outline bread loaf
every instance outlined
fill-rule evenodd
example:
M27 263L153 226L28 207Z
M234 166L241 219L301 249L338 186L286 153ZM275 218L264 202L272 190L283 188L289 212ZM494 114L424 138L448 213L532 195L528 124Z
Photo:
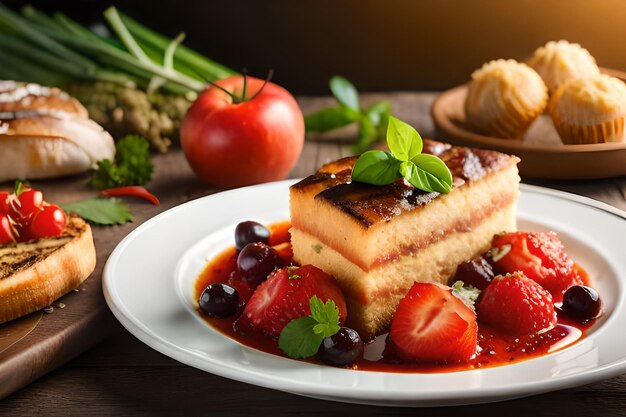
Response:
M0 182L18 179L39 179L56 177L84 172L95 166L97 161L104 159L114 159L115 145L112 137L100 126L88 118L86 109L76 100L56 88L48 88L33 84L22 84L11 81L0 81Z

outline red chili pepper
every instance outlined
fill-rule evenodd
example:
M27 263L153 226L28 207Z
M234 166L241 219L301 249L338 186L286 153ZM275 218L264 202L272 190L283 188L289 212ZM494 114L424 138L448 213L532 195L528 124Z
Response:
M99 191L99 195L106 197L124 196L128 196L142 198L147 200L153 204L158 206L160 203L159 199L154 195L148 191L145 187L141 186L128 186L124 187L120 187L107 189Z

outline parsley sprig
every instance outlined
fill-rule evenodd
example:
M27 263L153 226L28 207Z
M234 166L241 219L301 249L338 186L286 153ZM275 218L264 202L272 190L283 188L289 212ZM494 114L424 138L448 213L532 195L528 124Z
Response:
M386 137L390 151L373 150L363 153L356 162L352 173L352 180L375 185L387 185L403 177L414 187L424 191L430 192L449 193L452 188L452 176L450 171L443 161L434 155L422 154L423 143L420 135L412 126L390 115Z
M339 310L333 300L329 299L324 303L318 297L314 295L309 300L311 315L298 318L291 321L282 330L278 341L280 349L291 358L307 358L316 354L324 338L334 335L340 330L339 319Z
M149 142L143 137L136 135L127 135L116 144L116 152L115 161L105 159L98 162L98 166L96 170L92 172L90 183L93 187L99 190L124 186L142 185L148 182L151 178L153 171L153 165L150 159Z
M352 152L360 153L367 149L371 144L384 137L391 109L389 102L383 100L363 109L360 104L358 92L352 83L342 76L335 76L330 79L329 84L330 89L339 105L324 108L305 117L305 124L307 132L324 132L349 125L356 122L358 126L358 140L352 147Z

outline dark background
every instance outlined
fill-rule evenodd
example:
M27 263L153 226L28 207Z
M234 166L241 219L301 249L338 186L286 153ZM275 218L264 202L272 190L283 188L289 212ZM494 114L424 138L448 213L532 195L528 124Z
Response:
M185 43L217 61L238 70L246 67L252 74L263 77L269 68L275 68L274 80L297 94L326 94L328 77L339 74L349 77L362 91L402 90L442 90L466 81L472 72L486 61L497 58L524 59L548 40L564 39L581 43L594 55L601 66L626 70L626 50L622 43L626 36L626 2L621 0L372 0L302 0L136 1L65 0L57 1L8 1L4 3L16 9L27 3L47 11L59 10L84 23L100 21L103 8L111 4L170 37L183 30L188 35Z

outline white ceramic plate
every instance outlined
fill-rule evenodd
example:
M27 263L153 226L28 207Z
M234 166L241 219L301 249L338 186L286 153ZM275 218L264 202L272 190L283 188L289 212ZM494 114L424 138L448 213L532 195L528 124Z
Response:
M217 375L252 384L316 398L366 404L406 406L439 406L489 402L520 397L576 386L626 373L626 333L622 330L626 319L624 283L626 279L626 216L623 212L586 198L523 184L518 213L518 225L521 230L553 230L558 233L571 257L585 268L604 299L606 313L593 327L586 338L564 349L542 357L502 367L440 374L404 374L357 371L305 363L272 355L243 346L212 329L194 311L193 282L207 260L233 242L233 231L238 222L246 220L266 222L288 219L288 188L292 181L284 181L229 191L192 201L167 211L146 222L125 238L112 253L105 267L103 284L106 301L117 318L129 331L152 348L181 362Z

